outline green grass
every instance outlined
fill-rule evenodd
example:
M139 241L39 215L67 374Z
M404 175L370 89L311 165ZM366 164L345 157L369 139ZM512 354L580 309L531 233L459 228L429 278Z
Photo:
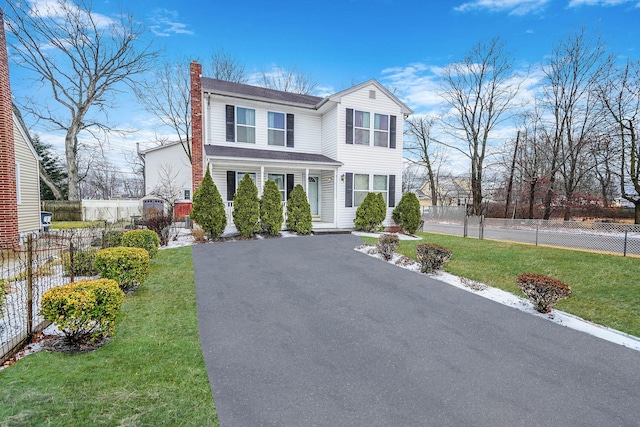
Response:
M434 243L450 249L453 253L452 259L445 265L444 270L458 276L465 277L524 297L516 284L517 276L524 273L535 273L554 277L570 285L572 289L572 296L568 299L558 302L557 308L598 324L604 325L640 337L640 259L610 255L543 247L424 233L418 233L425 239L421 241L402 241L397 252L415 259L415 246L420 243ZM375 243L377 239L365 238L366 243Z
M0 426L27 425L122 425L175 425L206 426L219 425L199 341L191 247L160 251L152 263L149 277L136 293L125 300L114 337L98 351L81 355L41 352L26 357L0 373Z

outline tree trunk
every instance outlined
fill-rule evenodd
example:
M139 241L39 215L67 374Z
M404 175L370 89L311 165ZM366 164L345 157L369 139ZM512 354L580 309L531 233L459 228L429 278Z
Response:
M537 182L537 178L533 178L535 179L532 179L529 185L530 185L529 194L529 219L534 219L534 209L535 193Z
M638 200L634 203L635 207L635 211L634 209L635 215L634 224L640 224L640 200Z
M520 131L518 131L517 134L514 151L509 178L506 197L505 210L504 218L508 218L509 209L511 201L511 196L516 163L516 158L518 150L519 141L520 135Z

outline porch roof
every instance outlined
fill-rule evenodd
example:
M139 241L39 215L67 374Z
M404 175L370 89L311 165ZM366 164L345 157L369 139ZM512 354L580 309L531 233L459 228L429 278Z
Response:
M257 149L238 147L234 147L215 145L205 145L205 150L206 156L214 159L227 160L251 160L263 162L271 162L280 163L284 162L291 163L302 163L310 165L340 167L342 163L321 154L305 153L286 151Z

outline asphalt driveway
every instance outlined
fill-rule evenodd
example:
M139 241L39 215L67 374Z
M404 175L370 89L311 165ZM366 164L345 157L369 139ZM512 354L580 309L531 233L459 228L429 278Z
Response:
M640 353L523 313L421 275L390 265L353 250L362 240L349 234L198 245L193 247L200 335L211 386L222 426L403 426L407 425L462 426L640 426Z

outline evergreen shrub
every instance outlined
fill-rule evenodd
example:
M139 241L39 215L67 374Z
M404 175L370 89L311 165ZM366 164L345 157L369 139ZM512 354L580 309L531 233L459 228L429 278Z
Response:
M114 280L117 282L122 290L126 291L134 289L144 282L148 274L150 261L149 253L143 248L130 247L105 248L96 252L95 266L101 277Z
M448 249L438 245L424 243L416 245L416 257L421 267L421 272L426 273L430 273L441 268L452 256L452 252Z
M157 253L160 243L157 233L151 230L131 230L124 233L122 240L122 247L144 248L148 253L150 258L153 258Z
M263 195L260 201L260 217L262 230L266 235L273 236L278 236L282 228L282 224L284 220L282 202L282 196L276 183L272 180L267 180L263 190Z
M421 221L420 204L416 195L412 192L406 192L402 197L399 203L393 211L392 216L393 221L400 226L401 226L405 233L409 234L413 234L418 230Z
M237 230L240 235L246 238L252 237L261 230L260 221L260 205L257 188L252 178L246 173L238 185L234 199L233 220Z
M210 238L217 238L224 232L227 221L224 203L217 187L213 181L210 174L209 168L207 168L204 178L194 194L191 217Z
M45 320L50 321L64 333L67 339L74 341L84 340L87 336L94 341L111 335L114 329L117 316L124 298L123 293L116 281L107 279L92 280L76 282L52 288L42 295L41 312Z
M374 232L379 231L382 227L382 223L386 216L386 204L381 193L373 193L369 192L356 211L356 215L354 221L355 229L359 231L370 232Z
M287 203L287 229L302 234L310 234L312 229L312 219L310 206L306 194L302 185L299 184L294 187L289 196Z
M378 241L377 247L378 251L383 257L387 261L391 260L400 243L398 235L394 234L383 234Z
M541 313L547 313L551 312L557 302L562 299L568 298L571 294L571 289L569 285L557 279L541 275L528 273L518 276L516 283L525 295L527 295L537 311Z

